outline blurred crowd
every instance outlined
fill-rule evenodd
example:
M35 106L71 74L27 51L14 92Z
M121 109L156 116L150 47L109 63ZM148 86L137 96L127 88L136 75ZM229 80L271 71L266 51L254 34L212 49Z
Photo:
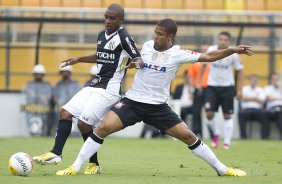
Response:
M25 86L22 92L22 102L21 109L24 114L28 130L30 135L35 136L47 136L55 134L59 117L59 112L60 108L70 100L82 87L78 81L72 79L72 66L60 67L58 73L60 78L54 86L44 79L46 72L45 67L40 64L34 66L33 71L32 69L33 80L28 82ZM93 65L90 69L89 73L90 75L89 79L85 82L84 86L87 86L91 83L92 79L98 72L97 65ZM80 132L75 130L75 125L73 132Z
M72 66L60 68L58 71L60 78L54 87L47 81L44 78L46 71L43 65L39 64L32 69L33 80L27 83L22 92L23 99L21 109L24 113L29 133L34 136L47 136L55 134L58 120L58 115L59 109L71 99L81 88L90 84L93 78L98 73L97 65L93 65L89 71L90 77L85 82L84 86L80 86L79 82L72 79ZM280 133L280 137L282 140L282 82L279 75L275 73L271 75L269 86L262 87L258 86L259 77L254 74L248 77L249 83L242 87L242 92L241 96L236 98L239 102L239 113L234 115L238 117L238 121L240 129L240 137L243 139L250 138L250 135L247 135L247 123L259 123L261 127L260 135L262 139L269 139L271 134L270 130L271 123L275 123ZM180 116L184 121L189 122L189 126L192 125L192 129L195 134L202 137L203 113L203 109L205 109L205 90L208 85L209 64L205 69L201 81L198 79L202 63L189 64L189 69L183 73L183 83L176 86L175 90L171 92L171 98L180 100L181 106ZM158 131L149 125L145 125L140 137L145 137L146 132L151 132L151 137L158 137L163 136ZM214 138L215 131L207 124L211 139ZM200 52L205 52L208 46L204 44L201 48ZM73 132L80 132L75 130L75 125Z
M270 83L263 87L258 86L259 78L256 74L248 76L249 83L243 86L242 91L242 96L236 99L239 101L239 110L238 114L233 114L238 117L238 121L240 129L240 138L245 139L250 138L246 131L248 123L259 123L261 127L260 133L261 139L269 139L271 134L270 129L272 123L276 124L278 130L279 130L281 140L282 138L282 82L280 78L279 74L275 73L271 75ZM198 63L190 66L189 70L186 70L183 75L184 83L177 86L175 90L172 93L172 99L181 99L181 115L180 115L183 120L192 121L188 123L192 126L193 132L201 137L202 135L201 119L203 119L202 114L202 108L204 108L204 96L205 88L205 83L202 83L203 87L201 91L197 88L195 81L195 75L193 70ZM211 139L213 136L211 134Z

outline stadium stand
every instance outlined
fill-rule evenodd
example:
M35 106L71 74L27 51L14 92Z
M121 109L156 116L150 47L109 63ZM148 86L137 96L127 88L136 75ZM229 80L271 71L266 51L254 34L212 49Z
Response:
M150 0L0 0L0 6L18 6L41 7L77 7L96 8L100 8L107 7L109 4L114 3L120 4L127 8L135 8L156 9L187 9L210 10L254 10L259 11L257 10L277 11L282 10L282 0L211 0Z
M240 13L228 14L222 10L258 10L266 12L277 11L282 10L282 0L172 0L0 0L0 8L7 7L44 7L52 12L44 12L44 17L71 18L76 18L78 17L102 19L104 7L112 3L119 3L129 10L125 19L132 20L155 20L166 17L171 17L178 21L187 21L236 22L235 21L269 23L269 17L261 14L251 13L238 11ZM103 25L97 24L93 25L89 24L67 24L45 23L43 27L40 45L39 61L46 66L47 74L46 78L54 84L57 79L57 70L60 61L69 57L88 54L95 50L96 34L95 30L99 30ZM10 54L11 64L11 74L10 89L19 90L30 76L28 75L34 65L36 33L39 25L36 23L12 23L11 27L13 31ZM257 72L261 78L260 83L261 86L266 84L269 72L269 47L268 49L270 29L266 28L245 28L244 32L244 36L246 43L253 43L259 51L251 58L242 56L247 71L246 76ZM212 45L219 30L226 29L234 35L234 45L240 28L212 27L207 27L203 30L202 27L180 26L176 43L183 45L184 48L196 50L202 40L207 40ZM153 26L147 25L132 25L127 25L128 30L132 33L140 50L142 43L153 36ZM0 23L0 80L5 82L6 50L5 52L6 27L6 23ZM82 84L85 80L89 67L88 65L78 65L74 67L74 75ZM38 17L42 16L41 12L33 10L29 11L13 12L17 15L34 17ZM282 53L278 52L275 56L276 63L275 69L278 73L282 66ZM126 88L130 87L134 71L129 71L126 80ZM181 77L176 77L172 85L172 88L183 81ZM282 39L277 39L277 51L281 51ZM210 11L201 11L201 15L197 14L197 10L221 10L216 13ZM282 23L282 16L276 16L274 22ZM181 67L177 75L180 76L188 66ZM92 9L82 9L84 8L103 8L95 13ZM278 35L282 35L281 30L273 30ZM5 84L0 83L0 91L5 88ZM254 67L254 62L259 61L260 65ZM190 11L180 11L178 10L192 10ZM245 13L247 16L240 16ZM145 13L143 9L148 9Z

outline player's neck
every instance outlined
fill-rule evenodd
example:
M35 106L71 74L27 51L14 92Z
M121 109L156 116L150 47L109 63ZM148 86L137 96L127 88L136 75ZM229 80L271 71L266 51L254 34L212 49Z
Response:
M162 46L163 47L158 47L155 45L154 44L154 49L160 52L162 52L169 49L173 46L171 43L170 45Z

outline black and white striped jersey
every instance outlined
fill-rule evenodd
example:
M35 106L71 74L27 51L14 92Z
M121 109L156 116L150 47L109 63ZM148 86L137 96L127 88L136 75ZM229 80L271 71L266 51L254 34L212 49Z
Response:
M129 59L132 59L140 57L140 53L137 49L134 41L127 31L122 27L117 31L108 36L105 30L100 32L98 35L97 46L97 54L96 52L97 59L98 75L95 77L90 85L92 87L105 89L110 92L116 94L120 93L121 82L126 72L124 68L127 63Z

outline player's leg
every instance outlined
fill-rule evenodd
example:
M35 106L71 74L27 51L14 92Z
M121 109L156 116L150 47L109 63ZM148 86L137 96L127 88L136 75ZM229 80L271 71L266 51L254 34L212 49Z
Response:
M244 171L228 168L218 160L210 148L202 142L198 138L189 128L179 116L174 112L171 109L167 104L160 104L162 105L155 106L153 110L148 108L150 110L145 113L143 120L145 123L149 124L162 131L178 139L187 144L189 149L196 155L203 159L213 167L220 176L224 175L231 176L243 176L247 174Z
M207 122L207 126L212 138L213 142L213 144L212 142L214 148L217 148L219 143L219 130L218 126L215 121L215 112L219 111L218 110L219 104L219 97L217 91L217 87L209 86L208 86L205 92L205 102L204 106L206 111Z
M124 128L125 127L133 125L137 122L142 121L142 118L137 114L131 108L130 100L126 99L122 99L121 102L117 103L108 114L104 117L102 122L98 126L95 130L85 142L81 149L79 154L73 165L64 170L58 171L55 175L68 175L77 174L80 170L83 165L90 157L92 155L97 152L103 143L105 137Z
M101 124L100 124L84 143L75 161L71 166L66 169L58 171L55 175L73 175L78 174L80 170L82 167L93 154L97 153L104 141L104 138L113 133L120 130L124 127L119 117L112 111L110 111L105 117Z
M84 107L78 121L78 126L81 132L81 133L84 140L85 142L89 136L93 133L93 127L97 126L102 120L102 119L105 115L112 107L115 104L120 100L120 96L118 95L113 95L107 92L106 90L98 88L92 88L92 93ZM87 174L98 174L101 172L101 168L99 165L97 152L90 157L89 162L84 173Z
M221 163L209 147L200 140L188 127L184 122L181 122L172 127L167 130L166 129L166 133L180 140L186 144L187 144L189 149L196 155L207 162L211 167L215 169L215 170L219 176L244 176L247 174L243 171L238 169L229 168L227 167L222 163Z
M45 164L56 164L61 162L62 156L62 152L65 144L71 132L72 126L72 118L73 116L77 117L80 115L84 105L87 102L89 94L89 88L84 88L76 94L69 102L62 107L60 111L60 116L57 131L56 133L54 145L51 151L46 153L42 155L33 157L33 159L36 163Z
M233 129L234 123L232 117L234 106L234 102L235 90L234 86L229 86L231 87L223 87L220 93L222 101L222 108L224 119L224 136L223 149L229 149L230 147L233 133Z
M89 162L87 165L86 169L84 173L87 174L97 174L101 173L101 168L98 161L98 154L96 153L90 157ZM92 134L93 130L93 126L87 124L80 120L78 120L78 124L77 124L83 138L84 142L86 141L88 137Z

